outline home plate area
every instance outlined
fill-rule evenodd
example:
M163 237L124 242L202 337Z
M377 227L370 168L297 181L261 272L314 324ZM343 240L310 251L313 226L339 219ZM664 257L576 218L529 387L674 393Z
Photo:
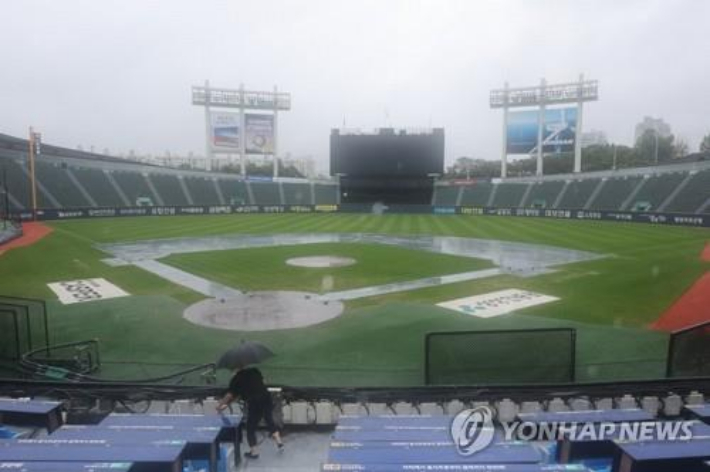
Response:
M514 289L508 289L480 295L462 298L437 304L437 306L449 309L481 318L490 318L495 317L521 309L548 303L559 300L559 298L529 291Z
M255 331L297 328L309 326L335 318L343 312L344 306L341 302L323 302L315 295L303 292L285 291L260 291L244 293L235 297L206 299L189 306L183 314L185 319L197 325L228 330Z
M310 268L324 268L343 267L352 265L358 262L354 259L349 257L331 256L309 256L307 257L298 257L287 259L285 263L292 266Z

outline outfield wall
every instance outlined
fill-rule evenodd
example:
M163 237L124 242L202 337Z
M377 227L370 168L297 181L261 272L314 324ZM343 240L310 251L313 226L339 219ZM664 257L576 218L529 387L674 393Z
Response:
M466 206L394 205L380 207L373 211L373 207L368 205L342 205L229 205L207 206L155 206L104 208L54 209L37 210L37 220L85 219L111 217L160 216L197 215L240 214L323 213L371 213L457 215L477 215L552 218L556 219L629 222L702 227L710 227L710 215L666 213L549 209L480 207ZM33 220L31 211L23 211L18 216L24 221Z

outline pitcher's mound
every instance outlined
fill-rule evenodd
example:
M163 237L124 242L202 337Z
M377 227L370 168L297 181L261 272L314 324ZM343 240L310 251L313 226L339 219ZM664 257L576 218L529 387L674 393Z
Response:
M326 302L320 301L318 295L303 292L283 291L265 291L259 292L244 293L232 298L208 299L193 304L184 311L183 317L193 323L198 325L220 329L242 331L257 331L296 328L309 326L335 318L343 312L344 307L341 302L330 301Z
M352 265L356 263L355 259L347 257L333 256L310 256L306 257L289 258L286 262L286 264L293 266L312 268L325 268L342 267Z

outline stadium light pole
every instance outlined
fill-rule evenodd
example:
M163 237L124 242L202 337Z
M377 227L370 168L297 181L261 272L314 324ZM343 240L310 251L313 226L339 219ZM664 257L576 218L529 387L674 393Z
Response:
M32 212L33 220L37 220L37 200L36 187L35 164L35 153L37 149L39 133L35 133L31 126L29 129L29 170Z
M274 158L274 167L275 177L278 177L277 157L279 153L278 144L278 112L291 109L291 99L289 93L278 93L278 88L274 86L273 92L245 90L242 83L238 89L217 88L213 86L206 80L203 86L192 86L192 104L203 107L205 111L206 156L208 170L218 165L219 161L216 157L217 153L229 155L230 163L237 148L239 149L243 163L242 168L242 175L246 177L247 171L249 149L246 145L246 114L248 110L259 110L269 113L273 113L273 125L270 130L269 136L265 138L267 143L273 141L271 152L263 145L258 153L266 160L270 153ZM214 142L215 127L212 121L211 110L224 108L239 109L239 146L227 146L227 150L222 144ZM234 127L233 121L229 121Z
M575 153L574 172L581 172L581 145L583 102L598 100L598 80L585 80L584 75L580 74L578 81L568 83L548 84L546 80L542 79L540 84L534 86L510 88L506 82L503 89L495 89L490 92L489 103L491 108L498 109L503 108L503 125L501 155L501 177L505 178L507 174L507 146L509 137L513 147L518 146L508 134L508 111L512 108L524 108L537 107L538 132L536 145L526 146L522 152L526 153L531 159L537 156L537 176L543 176L543 162L545 133L544 128L545 114L547 107L566 104L577 104L577 124L574 130L575 137L573 146Z
M278 162L279 161L278 154L278 91L277 86L274 86L273 92L274 96L273 103L274 104L273 109L273 178L275 179L279 177Z
M655 140L655 165L658 165L659 161L659 138L658 129L655 127L653 128Z
M584 74L580 74L579 79L579 88L577 94L578 98L577 107L577 120L575 132L574 153L574 164L573 173L579 173L582 171L582 140L581 140L583 125L583 106L584 102L583 98L584 92L583 90L584 86Z
M538 113L537 147L537 163L536 176L543 176L543 135L545 115L546 110L545 101L545 94L546 80L543 78L540 85L540 103Z
M212 135L211 122L210 101L211 97L209 80L206 80L204 85L205 89L205 115L206 137L206 153L205 157L206 161L205 166L207 171L212 171L212 162L213 158L212 147Z
M4 165L2 169L3 171L3 208L4 212L3 223L3 229L7 229L7 221L10 217L9 204L9 193L7 181L7 169Z
M240 103L239 114L240 125L239 134L240 158L240 172L243 179L247 178L246 171L246 143L245 120L245 111L244 84L241 82L239 90Z
M508 117L508 90L509 86L508 82L505 82L504 87L503 119L502 140L501 168L501 178L507 178L507 139Z

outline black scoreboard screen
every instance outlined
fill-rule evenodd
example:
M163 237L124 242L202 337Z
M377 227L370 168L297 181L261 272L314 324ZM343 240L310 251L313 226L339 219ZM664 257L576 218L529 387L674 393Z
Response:
M442 174L444 170L444 129L435 129L431 132L419 134L390 129L382 129L376 134L343 134L338 130L332 130L330 145L330 175L343 174L353 177L422 177L431 174Z

